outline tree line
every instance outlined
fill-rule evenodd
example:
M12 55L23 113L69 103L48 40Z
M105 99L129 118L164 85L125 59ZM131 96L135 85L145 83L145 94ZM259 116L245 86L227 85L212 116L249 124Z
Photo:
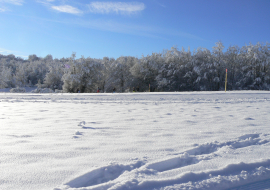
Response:
M107 57L100 59L82 57L77 59L75 52L68 58L54 59L50 54L43 58L34 55L30 55L27 60L11 55L0 55L0 88L9 88L31 86L37 86L40 88L48 88L62 90L65 92L96 92L98 88L105 92L111 92L115 88L117 92L126 92L130 91L134 88L142 92L149 91L149 84L151 91L213 91L224 90L226 69L228 70L228 77L227 90L270 90L270 48L269 43L263 44L264 43L250 44L242 47L234 46L230 46L225 52L223 42L217 42L211 51L205 48L199 48L193 51L173 47L169 50L165 50L161 53L154 53L140 58L129 56L122 56L116 59Z

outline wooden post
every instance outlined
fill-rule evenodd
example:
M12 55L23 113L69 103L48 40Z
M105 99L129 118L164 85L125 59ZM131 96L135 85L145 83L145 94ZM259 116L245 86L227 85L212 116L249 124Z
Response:
M226 93L227 85L227 70L226 68L226 72L225 83L225 91Z

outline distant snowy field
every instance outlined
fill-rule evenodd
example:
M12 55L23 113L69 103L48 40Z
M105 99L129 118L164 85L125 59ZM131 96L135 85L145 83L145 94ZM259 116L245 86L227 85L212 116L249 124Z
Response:
M155 189L159 190L180 189L210 189L214 190L229 189L270 189L270 91L236 91L232 92L199 92L98 94L66 94L0 93L0 190L40 190L44 189L59 190L83 189L92 190L120 190L131 189L142 190Z

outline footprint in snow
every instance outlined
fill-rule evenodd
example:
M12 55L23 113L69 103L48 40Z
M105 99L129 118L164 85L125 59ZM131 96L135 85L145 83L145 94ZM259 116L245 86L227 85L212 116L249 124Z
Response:
M78 135L82 135L82 133L78 131L77 130L73 136L73 138L79 138Z
M96 129L92 127L86 127L85 124L86 122L85 121L81 121L78 125L79 126L83 129ZM91 122L89 123L96 124L96 122L95 122Z
M109 165L97 168L94 169L66 183L67 187L76 188L88 187L101 184L104 183L115 180L125 172L128 172L141 167L141 166L145 164L141 161L136 161L135 163L131 164L125 165L114 163L109 164ZM107 189L113 185L109 183L106 187L106 189ZM56 187L55 190L59 190Z
M81 127L85 126L85 121L81 121L78 125L79 126L83 126Z
M75 135L82 135L82 133L78 131L77 132L76 130Z

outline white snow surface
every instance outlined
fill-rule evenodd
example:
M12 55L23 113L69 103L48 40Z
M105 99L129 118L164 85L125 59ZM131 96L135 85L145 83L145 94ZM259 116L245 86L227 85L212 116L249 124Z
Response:
M230 92L190 92L158 93L66 94L57 94L9 93L3 91L0 95L0 190L40 190L44 189L59 190L123 190L127 189L140 190L154 189L158 190L187 189L234 189L270 189L270 91L232 91Z

